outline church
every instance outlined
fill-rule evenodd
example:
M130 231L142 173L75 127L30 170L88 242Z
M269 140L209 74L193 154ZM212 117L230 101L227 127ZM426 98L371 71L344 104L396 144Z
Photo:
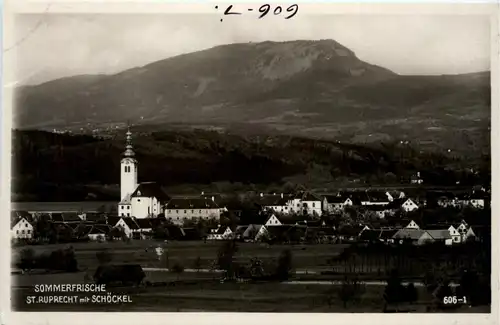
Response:
M126 149L121 160L120 190L121 194L120 201L118 205L118 215L124 217L134 217L140 219L151 217L155 217L164 212L164 206L170 199L157 183L153 182L145 182L138 184L138 164L132 144L132 134L128 128L126 135Z

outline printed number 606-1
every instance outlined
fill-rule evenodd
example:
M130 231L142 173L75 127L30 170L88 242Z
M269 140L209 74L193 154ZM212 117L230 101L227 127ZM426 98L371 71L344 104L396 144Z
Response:
M446 304L453 304L462 303L466 303L466 298L464 297L459 299L457 296L447 296L443 298L443 303Z

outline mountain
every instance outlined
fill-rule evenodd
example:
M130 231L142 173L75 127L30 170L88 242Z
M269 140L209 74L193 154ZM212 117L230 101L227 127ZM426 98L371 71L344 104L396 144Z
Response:
M222 45L206 50L173 57L113 75L75 76L17 89L14 123L19 128L107 127L127 121L148 125L159 130L173 124L198 125L203 128L219 127L228 130L273 132L312 137L332 138L357 143L394 140L413 140L418 139L420 143L463 151L478 150L489 151L490 99L490 72L461 75L437 76L401 76L381 67L361 61L351 50L332 40L310 41L270 42Z

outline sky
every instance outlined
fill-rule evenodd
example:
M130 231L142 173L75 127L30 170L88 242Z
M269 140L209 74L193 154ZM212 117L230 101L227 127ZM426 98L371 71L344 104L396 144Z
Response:
M289 20L267 17L261 20L247 16L232 16L220 21L221 16L214 14L103 14L99 15L67 14L22 14L15 19L15 43L4 45L8 49L5 55L15 55L17 62L15 79L6 82L17 84L36 84L67 76L83 74L111 74L181 54L205 49L222 44L267 41L281 41L311 39L333 39L355 52L360 59L389 69L400 74L434 75L467 73L490 70L490 22L487 16L471 15L299 15Z

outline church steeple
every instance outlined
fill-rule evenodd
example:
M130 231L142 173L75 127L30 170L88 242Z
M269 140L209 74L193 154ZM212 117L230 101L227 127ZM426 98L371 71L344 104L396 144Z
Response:
M135 152L133 151L132 140L132 134L130 130L130 129L129 125L127 128L126 139L126 149L124 153L123 154L124 157L133 157L135 156Z
M126 143L125 150L123 153L123 157L121 160L121 179L120 183L121 193L121 200L123 200L129 195L133 193L137 187L138 173L138 163L135 157L135 153L133 149L132 142L132 134L128 126L126 136Z

